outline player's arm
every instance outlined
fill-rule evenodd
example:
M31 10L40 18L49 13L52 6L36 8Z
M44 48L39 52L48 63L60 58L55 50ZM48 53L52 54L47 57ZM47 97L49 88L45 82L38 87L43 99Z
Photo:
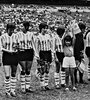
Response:
M55 61L58 61L56 54L56 50L58 49L59 43L58 38L55 38Z
M53 37L52 36L50 44L51 46L50 45L51 49L52 57L52 61L54 61L55 57L55 38Z
M34 42L34 37L32 36L32 45L35 53L35 57L38 58L40 56L38 55L39 53L38 53L38 49L37 46L38 44L35 44L35 42ZM36 42L36 43L38 43ZM37 41L37 40L36 40ZM36 45L36 46L35 46Z
M10 50L5 49L4 40L4 38L2 36L0 39L1 47L0 45L1 51L10 52Z
M13 39L15 39L13 45L12 46L16 52L20 49L19 48L18 38L17 34L15 34L15 38Z
M53 36L50 43L51 47L52 54L53 53L55 53L55 40Z

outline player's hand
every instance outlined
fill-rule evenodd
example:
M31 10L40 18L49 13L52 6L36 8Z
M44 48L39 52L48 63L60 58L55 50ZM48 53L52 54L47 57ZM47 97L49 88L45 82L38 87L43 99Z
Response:
M34 56L34 58L36 61L40 59L40 57L38 56Z
M39 55L36 53L35 52L35 57L33 58L37 59L40 59Z

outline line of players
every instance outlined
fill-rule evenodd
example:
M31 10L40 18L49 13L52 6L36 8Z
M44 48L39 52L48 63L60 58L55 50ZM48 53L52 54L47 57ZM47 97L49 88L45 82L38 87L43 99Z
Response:
M63 59L65 55L64 56L63 47L63 39L65 36L65 29L66 28L62 27L57 28L57 31L53 33L48 29L48 25L44 23L41 23L39 26L39 33L37 37L35 39L34 33L29 31L29 22L25 21L24 23L23 21L24 30L17 33L16 34L14 33L15 25L11 23L7 24L6 31L8 32L1 36L1 49L3 53L2 61L5 74L5 78L4 83L5 81L6 94L7 96L11 96L16 97L16 91L15 93L17 79L16 78L16 74L18 62L21 66L20 79L21 87L21 91L22 93L31 92L33 91L30 85L31 77L31 69L34 57L36 59L40 66L38 67L37 68L40 74L40 83L41 89L45 90L49 90L50 89L48 85L49 79L49 73L50 67L52 62L55 61L56 66L56 70L54 74L55 80L55 86L56 88L60 88L60 78L61 80L61 84L62 86L65 85L65 72L61 66L62 66ZM61 78L59 77L59 73L60 71ZM11 72L10 70L11 68Z

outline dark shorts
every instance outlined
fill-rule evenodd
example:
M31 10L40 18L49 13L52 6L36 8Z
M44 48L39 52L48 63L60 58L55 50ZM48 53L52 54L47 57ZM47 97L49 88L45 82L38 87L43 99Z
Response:
M17 53L13 53L3 52L2 61L4 66L5 65L16 65L17 67L18 63L18 54Z
M57 52L56 50L56 55L58 59L58 61L62 63L63 62L64 54L63 52Z
M52 58L51 51L40 51L39 55L41 60L46 61L50 63L52 62Z
M86 47L85 52L88 58L89 56L90 58L90 47Z
M33 61L34 54L34 50L32 49L27 49L29 50L21 51L18 53L18 60L21 61Z

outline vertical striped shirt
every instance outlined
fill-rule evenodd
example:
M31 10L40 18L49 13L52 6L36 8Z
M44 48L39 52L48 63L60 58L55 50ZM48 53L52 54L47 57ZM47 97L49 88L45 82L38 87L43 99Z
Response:
M42 51L47 51L51 50L51 46L52 42L51 40L52 40L49 34L44 34L46 35L39 34L37 41L38 40L37 44L38 43L37 45L39 45L39 48L38 49Z
M86 47L90 47L90 32L89 32L86 37Z
M9 50L13 52L16 51L15 47L17 43L17 38L15 33L14 33L10 36L9 37L8 33L6 33L2 35L1 38L1 49L3 49L3 48L7 50Z
M63 47L62 42L62 38L60 38L57 34L55 37L55 51L62 52L63 52Z
M34 44L34 40L33 33L28 31L26 32L28 33L19 32L17 33L18 43L20 48L23 49L30 49L34 47L32 46L36 44Z

